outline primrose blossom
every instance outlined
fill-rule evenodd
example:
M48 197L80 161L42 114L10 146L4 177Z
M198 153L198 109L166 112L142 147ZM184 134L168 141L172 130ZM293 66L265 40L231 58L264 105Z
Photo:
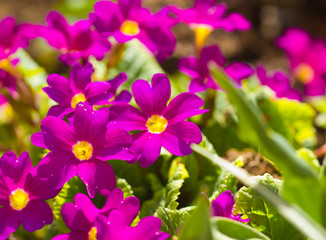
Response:
M275 71L272 75L268 75L266 69L261 65L259 65L256 70L257 76L261 84L267 86L272 90L273 90L278 98L286 98L294 100L302 101L302 94L297 90L291 87L291 83L289 78L284 72L280 71Z
M216 0L195 0L193 7L186 9L181 9L175 6L168 6L168 8L171 12L175 14L177 19L181 22L188 24L195 32L195 36L196 46L200 49L203 47L207 37L214 29L223 29L230 32L236 30L245 31L250 29L251 27L250 23L239 13L227 13L227 5L223 3L216 3Z
M146 80L136 80L132 86L132 91L136 102L140 108L140 110L128 104L120 103L114 105L110 107L110 112L108 128L121 128L130 131L138 131L132 135L133 139L132 145L130 149L137 154L135 161L139 160L142 167L148 167L159 157L162 146L174 155L183 156L192 153L190 143L200 143L202 139L201 131L197 125L191 122L185 121L187 118L207 112L209 110L199 109L203 104L203 100L194 94L188 92L182 93L176 97L166 106L171 94L171 87L170 82L167 76L163 74L154 74L151 86Z
M220 49L215 45L205 47L201 50L199 59L193 56L189 57L183 58L179 61L179 70L192 78L189 87L189 92L200 92L205 90L209 88L212 89L216 89L216 90L220 88L210 73L209 66L210 63L214 63L221 67L223 67L226 73L239 84L241 80L245 79L254 74L254 71L248 64L239 62L234 62L226 66L226 59L222 54Z
M21 223L26 231L32 232L43 228L45 224L51 224L53 220L53 216L51 208L44 200L54 198L58 194L59 190L55 190L48 182L38 177L27 152L22 153L18 158L13 152L6 152L0 159L0 224L0 239L6 239L10 234L18 229Z
M48 87L43 88L44 92L53 100L59 104L51 107L48 112L48 116L56 116L62 118L75 111L76 105L80 102L87 102L92 105L103 105L122 101L123 102L129 102L131 98L131 94L127 90L123 90L120 94L115 97L117 88L128 79L126 73L121 73L111 80L96 82L92 82L91 78L93 71L92 64L88 63L84 66L77 62L73 65L69 79L67 79L57 74L50 74L47 79ZM115 98L112 102L111 100L114 96Z
M129 227L137 216L140 206L139 200L133 196L123 199L123 193L121 189L114 189L108 196L104 207L100 209L96 208L90 199L85 194L77 194L74 198L74 203L67 203L62 206L61 213L64 221L71 231L72 232L56 236L53 240L79 239L80 240L109 240L113 239L118 240L136 240L140 239L147 240L163 240L168 238L169 234L163 232L159 232L161 224L160 218L150 216L144 218L134 227Z
M167 13L163 12L152 14L149 9L141 7L141 0L118 0L117 3L110 1L99 1L94 4L94 13L89 13L89 18L90 20L97 30L105 36L113 36L118 43L124 43L136 38L149 49L156 57L160 61L162 61L173 53L176 43L175 37L171 31L171 23L168 19ZM163 23L169 23L167 24L161 24Z
M226 191L219 194L219 195L216 199L212 201L211 208L210 207L211 216L216 216L229 218L242 222L249 222L249 219L243 219L241 218L241 214L237 215L233 215L232 211L234 207L235 203L234 197L231 191Z
M134 154L128 150L132 140L128 132L124 130L115 128L113 129L106 129L109 113L108 109L104 108L94 111L91 105L86 102L77 103L74 116L72 120L70 118L70 125L60 118L49 116L43 119L41 123L41 131L32 135L31 139L33 144L50 150L50 151L41 161L38 166L38 174L42 177L53 180L54 184L60 188L71 178L78 175L85 184L89 196L93 198L98 190L101 195L106 195L115 187L116 181L112 167L106 161L111 159L130 160L134 158Z
M75 62L81 59L87 61L90 56L94 56L98 60L102 60L106 52L110 50L111 46L110 42L96 31L91 28L91 23L87 20L79 20L71 26L64 17L60 13L55 11L51 11L46 18L47 26L39 26L40 36L46 40L51 47L58 49L60 52L59 60L70 66Z
M276 45L280 48L284 50L288 58L290 65L291 72L295 79L303 83L304 87L304 94L311 97L318 96L322 96L326 94L326 44L324 40L316 38L312 38L307 32L301 29L295 28L290 28L286 30L283 36L279 37L276 41Z

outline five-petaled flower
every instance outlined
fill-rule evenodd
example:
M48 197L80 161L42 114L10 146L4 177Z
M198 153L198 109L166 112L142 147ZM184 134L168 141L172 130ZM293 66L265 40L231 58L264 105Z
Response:
M189 92L198 92L203 91L209 88L214 89L219 89L218 85L211 75L210 73L209 66L210 63L214 63L221 67L225 67L226 60L222 54L220 49L215 45L205 47L201 50L199 60L195 57L190 57L182 58L179 63L179 67L180 71L186 74L191 77L191 82L189 86ZM225 70L227 74L239 84L241 80L245 79L252 75L254 71L248 64L239 62L235 62L226 66L224 70Z
M168 238L169 234L163 232L159 232L161 225L160 219L152 216L142 218L136 227L129 227L138 214L140 206L139 201L136 197L133 196L123 199L123 193L121 189L114 189L108 196L105 205L100 209L96 208L88 197L82 194L76 194L74 200L75 204L71 203L64 204L61 211L63 219L67 226L71 229L70 233L59 235L52 240L78 239L83 240L109 240L113 239L118 240L135 240L139 239L148 240L163 240Z
M286 31L284 35L278 38L276 42L276 45L285 51L288 57L290 64L290 68L293 76L298 80L304 84L304 92L306 96L322 96L326 94L326 82L325 78L326 72L326 43L321 39L313 39L306 31L296 28L291 28Z
M52 100L56 101L59 105L52 106L48 112L48 116L56 116L63 118L67 115L75 111L76 105L80 102L87 102L92 105L103 105L116 102L129 102L131 98L131 94L126 90L124 90L111 101L111 100L116 94L117 89L123 82L127 80L127 77L125 73L121 73L111 80L96 82L92 82L91 78L93 71L93 66L89 63L83 67L80 63L75 63L72 68L70 78L67 79L57 74L50 74L47 79L49 86L44 88L43 89Z
M201 131L197 125L184 119L207 112L207 110L199 109L203 104L203 100L194 94L188 92L182 93L173 99L168 106L166 106L171 94L171 89L170 82L167 76L163 74L155 74L152 79L152 86L146 80L137 80L132 87L132 91L136 102L140 108L140 110L128 104L116 104L110 107L110 112L108 128L122 128L128 131L139 131L133 135L133 143L130 149L139 154L133 161L140 160L141 167L148 167L159 157L162 146L175 155L181 156L190 154L193 150L189 147L191 143L200 143L202 139Z
M178 20L189 25L195 32L195 36L196 46L200 49L203 47L207 37L214 29L223 29L227 31L231 31L240 30L242 31L249 30L251 26L249 22L239 13L233 13L227 14L227 8L226 4L222 3L216 4L216 0L195 0L194 7L186 9L181 9L175 6L168 6L168 9L175 14Z
M128 149L132 140L128 132L124 130L115 128L113 129L106 129L109 113L108 109L104 108L94 111L91 105L86 102L77 104L75 114L70 125L60 118L49 116L42 120L41 125L42 132L33 134L31 140L34 145L51 150L41 161L38 166L38 172L41 177L47 178L53 180L58 187L62 187L64 183L77 174L85 184L90 197L94 197L97 191L103 195L108 194L115 186L116 182L114 173L112 167L105 161L113 159L130 160L135 157Z
M116 3L109 1L98 1L94 7L95 12L89 14L90 20L99 32L106 36L112 36L120 43L124 43L133 39L137 39L147 47L156 57L160 62L173 53L176 43L175 38L170 29L172 24L162 24L162 22L166 23L169 17L163 12L152 14L148 9L141 7L141 0L120 0Z
M80 20L73 24L74 25L69 25L65 18L59 13L52 10L46 17L47 26L39 26L40 36L43 38L53 47L59 50L61 54L60 53L59 59L66 64L70 66L76 61L81 59L87 61L90 56L94 56L98 60L103 60L104 54L110 50L111 45L107 38L105 38L96 31L91 28L91 23L87 20Z
M259 79L261 84L267 86L275 92L277 98L282 98L284 97L289 99L301 101L302 99L301 93L297 90L291 87L291 83L289 78L285 73L281 71L277 71L271 76L268 75L266 69L261 65L259 65L256 70L258 79Z
M0 239L6 239L13 232L17 230L21 222L24 229L32 232L42 228L46 224L51 224L53 220L53 216L51 208L45 201L46 199L50 199L56 196L59 191L51 187L52 184L38 177L27 152L22 153L17 159L16 155L12 152L6 152L0 159L0 207L0 234Z

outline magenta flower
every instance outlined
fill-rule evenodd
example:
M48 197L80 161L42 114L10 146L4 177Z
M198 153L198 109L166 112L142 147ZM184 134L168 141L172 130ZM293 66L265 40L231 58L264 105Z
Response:
M49 87L43 88L44 92L53 100L60 104L51 107L48 113L48 116L57 116L63 119L66 115L75 111L76 105L80 102L87 102L92 105L102 105L112 103L109 100L116 95L117 88L127 79L126 73L122 73L118 75L112 80L99 82L92 82L91 76L93 72L93 66L89 63L83 67L80 63L75 63L72 68L69 80L57 74L50 74L47 79ZM125 90L115 98L115 102L129 102L131 98L131 94Z
M199 109L203 104L203 100L197 96L191 93L182 93L172 100L168 106L166 106L171 94L170 83L168 77L163 74L155 74L152 79L152 87L146 80L139 80L135 81L132 87L132 91L136 102L140 108L139 110L127 104L116 104L110 107L110 113L108 125L109 128L122 128L128 131L140 131L133 135L133 143L130 149L138 154L134 161L140 160L141 167L149 167L160 155L161 145L171 153L175 155L182 156L190 154L193 150L189 147L191 143L200 143L202 139L201 131L196 124L184 120L190 117L207 112L207 110Z
M167 13L161 12L153 15L148 9L141 7L141 0L119 0L117 4L111 1L99 1L95 4L94 9L95 12L89 14L89 18L97 30L105 36L114 36L119 43L124 43L133 39L137 39L142 43L156 56L159 61L161 61L172 54L174 50L176 42L175 38L170 29L171 25L167 19ZM169 24L162 24L162 22L167 23Z
M29 44L29 40L37 36L36 28L32 25L26 23L17 25L15 18L11 17L5 17L0 23L0 60L8 58L12 54L16 52L20 48L26 48Z
M290 64L291 71L295 78L300 81L304 84L304 91L305 95L310 96L321 96L326 94L326 82L325 78L326 72L326 44L323 40L319 39L313 39L308 33L303 30L296 28L291 28L286 31L284 35L278 38L276 42L276 45L285 51L288 57Z
M257 76L261 83L263 85L267 86L275 92L277 98L286 98L294 100L302 101L302 97L300 92L297 90L291 87L290 79L286 76L286 74L281 71L276 71L272 76L268 76L267 73L266 69L262 66L258 66L256 72L257 70Z
M69 25L65 18L59 13L52 10L46 17L47 26L40 26L40 35L53 47L61 51L61 55L59 56L59 60L70 66L77 60L82 59L87 61L90 56L94 56L98 60L103 60L104 54L110 50L111 45L107 38L102 37L97 31L91 29L91 23L87 20L81 20L77 22L72 25Z
M55 237L53 240L76 239L83 240L95 239L104 240L136 240L140 239L147 240L165 240L170 234L159 232L161 224L160 219L155 217L146 217L140 220L140 221L136 227L129 227L138 214L140 205L139 200L134 196L123 199L123 193L121 189L114 189L109 195L104 207L101 210L96 208L88 197L82 194L77 194L74 199L75 204L69 203L64 204L61 211L63 219L68 227L72 230L70 233L60 235Z
M130 146L132 140L130 135L125 131L121 129L106 129L109 113L107 108L102 108L98 111L94 111L91 105L86 102L78 104L71 125L59 118L50 116L42 120L41 125L42 132L34 133L31 139L33 144L50 150L51 152L42 159L38 167L38 172L40 176L53 180L59 188L72 177L78 175L85 184L90 197L94 197L97 191L103 195L108 194L115 186L115 176L112 167L105 161L113 159L130 160L135 156L126 148Z
M227 13L227 7L225 3L216 4L216 0L195 0L194 7L187 9L180 9L174 6L169 6L168 9L175 14L180 21L189 25L195 32L196 44L199 49L203 46L208 35L215 29L223 29L230 32L236 30L240 30L242 31L249 30L251 26L249 22L239 13Z
M12 152L6 152L0 159L0 220L0 239L6 239L12 232L16 231L21 223L22 223L24 229L31 232L41 229L46 224L51 224L53 220L52 210L45 200L55 197L59 191L50 188L50 186L47 181L42 180L37 176L27 152L22 153L17 159L16 155Z
M187 57L180 60L179 65L179 70L184 73L191 77L191 82L189 86L189 92L198 92L203 91L209 88L214 89L219 89L218 85L211 75L208 67L209 63L213 62L219 66L224 67L226 60L217 46L213 45L213 46L204 47L201 51L199 59L192 57ZM242 79L246 79L254 73L254 71L248 64L238 62L234 62L225 67L225 70L228 75L239 83Z
M242 219L240 214L236 216L233 215L232 211L234 207L235 202L234 197L231 191L224 191L226 192L222 192L214 201L213 199L210 210L211 212L211 216L216 216L229 218L242 222L249 222L249 219Z

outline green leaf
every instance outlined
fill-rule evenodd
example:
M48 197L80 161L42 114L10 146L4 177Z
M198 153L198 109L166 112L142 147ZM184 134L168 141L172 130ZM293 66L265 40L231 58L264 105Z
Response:
M207 197L201 195L199 199L199 201L197 209L192 213L191 217L187 219L184 225L181 229L179 234L178 235L178 239L181 240L213 240L212 233L210 226L209 215L209 203L207 199Z
M186 219L190 217L190 213L194 210L194 207L190 206L190 207L183 208L178 210L172 210L167 208L159 207L156 211L155 216L160 218L162 221L161 231L163 231L168 233L172 235L176 235L179 229L184 223Z
M151 184L151 189L153 193L153 195L152 199L144 201L141 208L140 215L139 213L140 218L147 216L153 215L159 206L163 207L165 203L165 189L162 184L160 180L155 174L149 173L146 177L147 181Z
M169 173L169 180L166 186L165 193L165 207L172 210L176 210L176 209L179 204L177 201L178 197L180 194L180 188L181 188L183 184L185 179L189 177L189 175L186 169L184 164L182 162L181 163L179 157L172 162Z
M81 192L80 190L84 188L83 184L78 177L74 177L65 184L60 192L54 199L54 206L53 211L54 219L56 219L56 221L57 227L60 232L68 232L70 231L68 227L65 224L61 216L61 209L64 204L68 202L74 202L74 198L76 194Z
M122 190L124 194L124 198L131 197L129 196L133 196L133 192L132 188L125 179L121 178L119 178L117 179L116 188L118 188L122 189Z
M249 217L251 226L260 231L272 239L285 239L305 239L301 234L274 209L270 203L269 203L260 195L252 188L248 187L243 187L238 191L238 196L236 200L235 210L236 214L240 213L245 215ZM283 181L275 179L270 175L266 174L263 176L252 177L259 181L271 190L279 194L281 187Z
M243 240L250 239L254 239L269 240L269 238L263 234L253 228L248 226L248 225L241 223L232 219L220 217L212 217L210 223L214 239L239 239ZM288 238L291 239L293 238Z
M282 194L286 200L297 204L309 214L318 222L322 223L322 216L326 214L326 209L323 205L323 193L325 190L320 187L321 185L317 177L317 172L304 160L296 155L295 151L291 145L287 142L285 138L268 127L263 119L263 114L257 105L245 95L243 91L234 87L226 75L220 72L216 69L212 69L212 74L221 87L226 91L230 100L236 109L239 120L239 137L254 147L265 156L276 164L280 169L285 178Z
M220 166L225 170L228 171L238 178L243 184L249 186L253 188L272 204L277 211L289 222L294 226L303 234L307 237L311 239L318 240L326 239L326 230L306 213L296 206L295 206L284 201L278 194L271 190L267 187L253 178L244 170L240 168L237 168L227 161L219 157L215 154L211 153L197 145L192 144L192 149L196 152L200 154L216 164Z
M258 104L267 119L268 123L273 129L275 131L283 135L293 146L300 147L313 147L317 144L316 131L314 127L315 111L309 104L287 99L286 98L278 99L264 98L259 100L258 99Z

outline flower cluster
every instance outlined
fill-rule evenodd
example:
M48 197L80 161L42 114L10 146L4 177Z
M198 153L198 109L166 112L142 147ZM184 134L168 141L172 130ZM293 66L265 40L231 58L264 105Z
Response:
M209 109L202 109L204 101L197 93L210 89L221 90L210 73L211 64L215 64L227 74L237 87L241 87L241 81L250 78L256 78L257 82L273 90L276 97L302 101L304 95L294 88L291 76L278 70L270 76L262 65L254 67L242 62L229 63L218 46L205 46L207 36L215 29L223 29L227 31L250 30L251 24L239 13L228 13L226 5L212 0L195 0L193 7L184 10L174 6L168 6L155 13L142 6L141 0L119 0L115 1L97 1L89 17L70 24L60 12L52 11L46 16L46 25L16 24L15 18L7 17L0 22L0 89L5 88L12 95L18 94L16 90L24 80L16 68L19 61L15 54L19 48L27 48L31 39L40 37L59 52L59 60L72 68L68 77L53 73L47 76L47 86L42 89L55 104L37 121L30 120L34 131L40 124L40 131L31 135L31 141L43 155L34 168L28 153L24 152L18 157L12 152L6 152L0 159L0 240L5 239L22 225L26 231L35 231L53 222L53 212L46 200L55 198L68 181L75 177L85 184L85 194L79 193L74 196L74 202L65 203L61 210L61 216L71 232L58 235L55 240L71 239L162 240L169 238L169 233L161 232L161 221L158 217L148 216L139 220L140 200L134 196L123 198L124 192L118 188L111 160L121 163L137 164L144 168L151 166L159 159L162 147L174 156L185 156L192 153L192 144L198 144L203 140L200 127L187 119L206 113ZM179 62L178 69L190 77L189 91L180 93L171 99L171 84L168 76L162 73L153 74L152 79L133 79L131 90L118 90L128 78L126 73L120 71L112 80L98 80L94 73L93 58L103 62L107 70L111 70L110 59L114 53L113 49L117 49L133 39L142 43L160 62L173 54L176 44L176 40L171 28L179 23L186 23L195 33L194 47L198 55L184 57ZM317 96L325 94L326 80L326 44L321 40L311 39L306 32L296 29L291 29L277 40L277 45L287 52L292 76L303 83L305 96ZM227 191L220 194L211 204L211 216L220 216L243 222L249 222L239 215L235 216L232 212L235 201L232 193ZM97 193L107 200L101 209L95 203ZM8 101L0 94L0 106Z
M71 203L66 203L62 208L62 216L66 224L72 232L65 234L56 236L53 240L75 239L97 239L106 240L113 239L122 240L126 239L135 240L139 239L150 240L163 240L168 238L169 234L163 232L159 232L161 225L160 219L155 217L149 216L141 219L136 226L132 227L130 226L137 215L140 207L139 200L135 197L130 197L123 199L123 192L119 189L114 189L109 195L104 206L100 209L96 208L88 197L82 194L77 194L74 199L75 204Z

